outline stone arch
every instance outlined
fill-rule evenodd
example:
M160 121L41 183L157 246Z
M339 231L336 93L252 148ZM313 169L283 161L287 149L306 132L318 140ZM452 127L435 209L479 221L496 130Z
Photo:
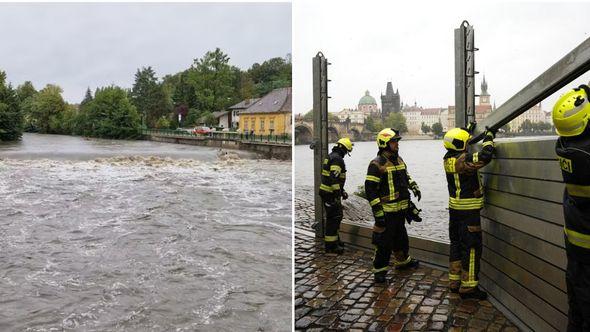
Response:
M313 132L311 127L307 125L303 124L299 124L295 126L295 144L310 144L313 140Z
M362 135L360 131L355 128L351 128L350 131L352 137L350 138L354 141L358 141L362 140Z
M332 126L329 126L328 129L328 140L331 144L332 143L336 142L339 138L339 133L336 127Z

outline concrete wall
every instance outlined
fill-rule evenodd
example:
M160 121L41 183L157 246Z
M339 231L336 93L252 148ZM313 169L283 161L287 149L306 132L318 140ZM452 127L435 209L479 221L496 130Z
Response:
M245 142L232 140L212 139L205 137L178 137L170 136L148 135L144 135L144 139L149 140L168 143L183 144L221 148L246 150L258 153L265 158L273 158L285 160L291 160L292 150L290 145L279 144L259 142Z
M497 158L481 171L486 185L486 207L481 211L484 243L480 283L495 300L521 321L516 323L522 328L537 331L564 331L567 324L567 298L565 280L566 257L564 249L563 226L563 216L561 202L564 186L562 182L560 170L554 150L555 138L546 138L542 140L497 143ZM448 244L428 239L410 237L411 254L420 260L434 264L446 269L448 265ZM362 225L346 223L341 226L341 235L344 241L373 250L370 242L371 230Z

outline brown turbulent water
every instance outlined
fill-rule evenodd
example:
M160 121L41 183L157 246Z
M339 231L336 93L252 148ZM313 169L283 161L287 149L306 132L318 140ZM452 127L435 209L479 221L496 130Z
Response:
M39 135L25 135L22 143L0 145L0 331L121 330L127 331L262 330L291 330L291 162L254 159L250 154L230 152L229 157L214 149L147 142L88 140L75 137Z

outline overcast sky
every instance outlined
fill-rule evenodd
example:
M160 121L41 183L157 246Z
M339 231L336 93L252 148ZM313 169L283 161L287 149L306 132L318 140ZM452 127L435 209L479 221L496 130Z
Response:
M339 111L343 108L356 108L359 100L368 89L381 108L380 93L385 92L386 82L391 80L394 90L398 88L403 102L430 108L454 105L454 31L465 19L475 27L475 46L480 49L475 56L475 67L481 74L476 77L476 94L480 91L481 77L485 74L491 99L498 107L522 88L590 36L588 17L590 13L590 3L527 2L510 4L505 2L477 1L461 2L439 1L388 1L322 2L310 0L296 0L293 5L294 28L293 33L294 107L295 113L304 113L312 108L312 74L311 59L321 50L332 64L327 71L332 81L329 85L329 111ZM542 102L543 109L549 112L561 91ZM588 82L590 75L586 74L575 82Z
M6 71L8 79L15 87L27 80L31 80L38 90L50 83L60 85L64 91L64 98L71 103L80 103L88 86L93 90L98 86L114 84L124 87L132 87L136 70L143 66L152 66L159 78L167 74L173 74L189 67L195 58L200 58L208 51L219 47L230 56L232 64L244 69L273 57L284 57L291 52L291 5L287 3L189 3L171 4L137 3L120 4L114 3L93 4L89 3L76 4L72 3L52 4L48 3L20 4L0 3L0 29L2 36L0 43L0 70Z

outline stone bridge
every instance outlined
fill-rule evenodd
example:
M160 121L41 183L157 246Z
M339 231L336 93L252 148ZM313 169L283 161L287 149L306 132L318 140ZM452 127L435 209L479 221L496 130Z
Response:
M368 131L364 128L363 124L351 123L348 121L339 122L333 121L328 122L328 136L329 142L336 142L339 137L349 137L354 141L372 140L373 136L373 133ZM312 142L313 138L313 122L309 122L295 119L295 144L308 144Z

